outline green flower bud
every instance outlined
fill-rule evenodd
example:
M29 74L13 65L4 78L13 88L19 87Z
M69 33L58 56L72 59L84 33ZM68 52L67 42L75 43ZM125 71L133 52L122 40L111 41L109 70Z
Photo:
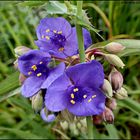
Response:
M104 92L104 94L108 97L112 97L113 95L113 93L111 85L109 81L105 79L104 78L104 83L102 87L102 89Z
M42 91L39 91L38 93L31 98L32 103L32 107L36 113L40 112L40 110L41 110L43 106L43 102Z
M79 135L79 132L77 128L75 123L70 123L69 126L70 130L73 134L74 135L76 136Z
M125 65L121 59L116 55L112 54L104 54L105 59L111 64L120 68L123 68Z
M67 110L64 110L62 111L58 114L57 119L61 121L65 121L70 122L70 123L74 121L74 115L72 114Z
M116 99L123 99L127 97L128 97L127 90L126 89L122 87L122 88L115 93L114 96Z
M116 42L112 42L110 43L105 46L105 50L109 52L110 53L118 53L125 49L125 48L126 47L121 44Z
M61 120L60 124L63 130L67 130L68 128L68 122L67 121L63 121L63 123Z
M31 50L31 49L25 46L19 46L14 49L15 52L15 56L18 57L24 54L30 50Z
M109 75L109 77L108 77L113 89L113 90L117 90L121 88L123 84L123 77L121 73L114 68L115 69L112 69L111 73Z

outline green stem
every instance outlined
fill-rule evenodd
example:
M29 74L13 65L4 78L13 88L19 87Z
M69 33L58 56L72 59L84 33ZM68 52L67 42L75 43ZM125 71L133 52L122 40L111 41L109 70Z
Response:
M88 139L93 139L93 124L91 116L89 116L86 118L87 122L87 127L88 135Z
M84 45L83 38L82 27L80 25L76 24L76 28L78 41L79 53L80 58L80 62L84 62L85 60L85 56ZM82 3L84 2L80 1L77 1L77 17L79 18L80 17L81 19L82 13Z
M85 54L84 45L83 38L82 27L77 23L76 22L76 27L78 42L79 52L80 62L85 62ZM88 137L89 139L93 139L93 128L91 116L90 116L86 118L87 122L87 127ZM77 18L82 18L82 7L83 1L77 1Z

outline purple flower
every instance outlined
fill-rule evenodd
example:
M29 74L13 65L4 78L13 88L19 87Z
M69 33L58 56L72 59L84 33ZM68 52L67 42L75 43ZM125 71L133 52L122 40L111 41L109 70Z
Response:
M45 52L38 50L33 50L29 51L25 54L20 57L19 56L18 63L18 67L21 73L28 77L24 82L22 86L22 95L26 97L30 97L37 93L40 89L44 89L48 88L48 87L56 78L62 74L65 68L65 64L63 63L59 64L58 66L53 68L49 68L48 65L51 60L51 58L49 54Z
M71 26L68 21L61 17L57 17L59 18L45 18L41 20L39 25L38 26L36 31L38 39L35 43L41 50L49 52L52 55L63 58L74 55L78 53L78 47L77 36L75 26L73 29ZM85 49L91 45L92 41L90 35L90 33L85 29L83 29L83 33Z
M105 97L100 88L103 84L104 78L104 74L102 65L98 62L94 60L93 61L86 63L78 64L69 68L65 71L63 75L62 75L53 82L49 87L45 96L45 104L47 108L51 111L56 112L66 109L73 114L79 116L85 116L96 115L101 113L104 111L105 103Z

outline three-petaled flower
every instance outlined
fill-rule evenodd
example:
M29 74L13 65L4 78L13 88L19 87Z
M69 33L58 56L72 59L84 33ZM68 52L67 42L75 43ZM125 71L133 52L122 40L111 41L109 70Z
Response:
M63 75L62 75L53 82L49 87L46 94L45 99L45 104L47 108L51 111L57 112L66 109L73 114L79 116L85 116L96 115L102 113L104 109L105 105L105 96L102 92L100 88L102 86L104 79L104 74L102 65L97 61L93 60L93 61L85 63L78 64L69 68L65 71Z
M78 44L76 31L75 27L72 28L68 21L61 17L57 17L59 18L45 18L41 20L39 25L38 26L36 31L38 39L35 43L41 50L49 52L52 55L64 58L74 55L78 53ZM87 30L83 28L83 33L84 43L85 49L91 45L92 41L90 35L90 34Z
M64 63L60 63L57 67L51 68L48 65L51 60L51 59L50 55L46 52L45 52L38 50L32 50L19 57L18 62L18 67L21 73L23 73L27 78L24 82L22 86L22 95L26 97L30 97L37 93L40 89L45 89L58 77L62 74L65 68L65 64Z

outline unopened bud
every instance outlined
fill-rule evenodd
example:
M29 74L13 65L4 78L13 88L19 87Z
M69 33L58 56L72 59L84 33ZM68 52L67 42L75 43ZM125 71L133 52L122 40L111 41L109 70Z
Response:
M105 59L111 64L120 68L123 68L125 65L121 59L116 55L112 54L104 54Z
M31 49L25 46L19 46L14 49L15 53L15 56L18 57L22 55L31 50Z
M111 109L110 109L106 107L103 113L102 112L103 118L103 120L108 123L111 124L114 122L114 115Z
M93 118L93 122L96 126L97 125L101 124L103 120L103 116L101 115L94 115Z
M112 110L115 110L117 106L116 99L112 98L113 99L109 99L107 98L106 102L106 106Z
M72 114L67 110L64 110L60 112L57 118L60 120L64 120L71 123L72 122L74 121L74 115Z
M14 67L17 71L18 69L18 60L15 60L14 63Z
M21 85L23 84L26 79L26 76L24 74L20 73L19 77L19 81Z
M61 120L60 124L63 130L67 130L68 128L68 122L67 121L63 121L63 123Z
M127 90L125 88L121 87L121 89L117 91L114 95L115 98L119 99L123 99L127 97L128 97Z
M32 107L37 114L40 110L41 110L43 106L43 102L42 91L40 91L35 95L33 96L31 100L32 100Z
M116 42L112 42L110 43L105 46L105 50L111 53L118 53L125 49L125 48L126 47L121 44Z
M102 91L103 90L105 95L109 97L112 97L113 95L113 93L111 85L109 81L105 79L104 78L104 83L102 87Z
M121 73L115 69L112 69L111 74L110 72L108 79L109 77L109 80L111 83L113 90L117 90L121 88L123 84L123 77Z
M49 122L53 122L54 121L56 117L55 114L48 114L48 110L45 108L43 108L40 113L41 116L44 121L48 123Z

